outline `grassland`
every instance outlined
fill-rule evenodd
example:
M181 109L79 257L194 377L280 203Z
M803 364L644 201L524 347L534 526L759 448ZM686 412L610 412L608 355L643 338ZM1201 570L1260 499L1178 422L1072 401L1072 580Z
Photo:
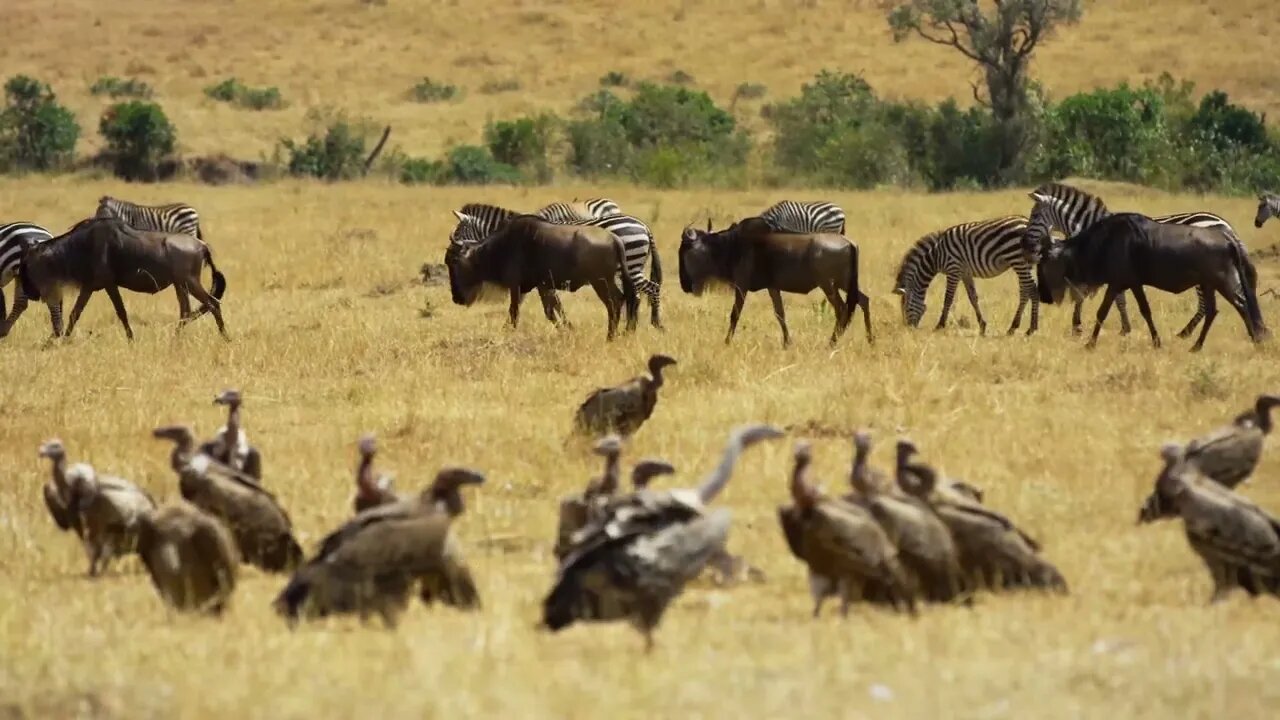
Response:
M1161 440L1189 437L1224 421L1277 381L1278 343L1252 348L1234 314L1222 314L1200 356L1170 336L1192 313L1192 296L1152 295L1167 347L1152 351L1142 330L1120 339L1112 321L1094 353L1069 336L1067 310L1045 307L1038 336L1000 337L1017 301L1012 276L978 285L994 336L979 339L963 297L946 332L903 329L890 283L895 261L914 238L946 224L1027 210L1024 191L926 196L899 192L786 191L789 197L830 197L851 211L878 342L868 348L858 322L834 352L824 344L832 319L815 297L786 299L795 345L784 351L764 297L751 297L734 345L721 345L730 301L723 292L694 300L677 289L675 241L686 222L727 222L778 200L780 192L659 191L569 184L537 189L414 189L371 182L331 186L300 182L216 189L193 185L131 186L98 178L0 179L3 219L31 219L61 230L91 211L99 194L196 204L229 287L225 308L233 342L224 345L206 319L175 336L173 295L125 296L139 339L128 345L106 299L95 296L74 339L46 349L47 312L33 306L0 352L0 717L675 717L1100 717L1271 717L1280 698L1276 604L1239 598L1208 608L1209 581L1174 524L1136 528L1137 505L1152 483ZM0 66L49 80L92 135L103 102L86 91L99 75L136 75L155 86L187 153L268 154L279 136L299 133L307 109L331 104L395 126L394 142L415 155L478 139L486 120L542 109L565 111L609 69L657 80L680 68L724 103L740 81L765 83L772 99L790 94L822 67L859 70L884 94L931 99L968 93L968 69L954 54L920 43L893 48L875 2L655 2L626 8L604 2L212 2L8 0ZM811 621L802 568L786 553L773 512L784 498L791 439L750 451L722 502L735 512L731 545L768 573L765 585L689 591L671 610L649 657L628 627L586 627L549 637L532 629L551 576L555 501L597 470L586 455L563 446L573 408L587 390L637 374L652 351L679 358L655 416L630 443L629 456L666 456L689 485L712 465L731 426L771 421L812 439L828 489L841 487L853 428L874 427L883 465L895 436L908 433L944 470L973 482L1044 544L1073 586L1070 598L986 597L974 609L929 609L915 621L871 611ZM222 622L167 615L134 559L92 583L74 539L55 531L38 498L47 470L35 450L47 436L62 436L74 458L140 482L159 498L176 494L164 447L148 436L154 425L189 420L203 435L223 421L209 400L228 384L245 390L247 429L264 453L267 482L288 506L307 548L347 515L356 437L374 430L401 489L416 490L444 463L474 464L489 476L460 525L487 606L477 615L415 608L394 634L343 619L288 631L267 606L284 581L249 570ZM454 207L481 199L521 208L586 194L606 194L653 224L666 263L665 334L647 327L606 345L603 311L588 292L564 298L574 331L555 332L530 300L517 330L504 329L505 302L454 307L446 286L421 286L416 268L442 259ZM1035 71L1054 94L1172 72L1264 111L1279 108L1275 72L1263 61L1272 6L1257 0L1149 2L1091 3L1085 21L1043 48ZM1213 209L1231 219L1255 251L1280 240L1274 227L1253 231L1251 202L1085 183L1121 210ZM279 85L290 105L281 111L252 113L207 100L200 89L232 74L250 85ZM403 93L422 75L464 86L463 100L429 105L407 102ZM1280 511L1279 462L1267 456L1246 494ZM1280 282L1276 261L1259 259L1262 289ZM519 90L485 95L478 88L514 77ZM1267 296L1262 308L1274 328L1280 303ZM934 286L926 326L936 319L942 291ZM737 115L757 127L750 102Z
M1214 427L1276 381L1277 347L1251 348L1237 318L1223 314L1201 356L1175 341L1154 352L1141 332L1124 339L1109 330L1092 354L1069 336L1067 311L1048 307L1038 336L978 338L962 299L959 326L942 333L902 329L890 285L894 261L919 233L956 221L1025 210L1021 192L921 196L892 192L829 195L856 214L877 339L871 348L857 327L833 353L824 344L830 321L814 297L787 299L796 345L784 351L764 297L751 297L735 345L723 347L728 296L684 297L675 282L675 244L682 225L711 216L718 224L771 202L771 193L654 192L614 186L602 190L653 223L667 262L667 333L642 330L606 346L600 305L583 292L565 299L575 331L555 332L530 301L517 331L504 330L505 302L452 306L447 287L416 284L419 263L441 260L453 209L477 191L283 183L269 189L123 186L80 179L0 181L0 203L62 228L89 210L100 192L127 192L143 202L183 196L201 207L216 257L231 281L225 308L234 341L224 345L206 319L175 337L173 296L125 296L139 339L128 345L105 298L95 297L72 341L44 350L48 313L35 306L0 347L0 465L8 470L0 500L0 699L36 717L250 717L512 715L531 717L774 716L798 711L821 717L1263 717L1277 701L1275 604L1241 598L1208 608L1209 581L1174 524L1138 529L1135 510L1155 474L1157 444ZM655 350L680 359L654 418L636 436L628 453L669 457L687 485L710 467L730 427L751 420L795 426L814 440L828 489L841 486L852 428L873 426L881 442L880 463L897 433L910 434L946 470L987 488L990 501L1038 536L1072 583L1070 598L987 597L973 610L930 609L915 622L873 611L811 621L802 568L788 555L773 518L789 463L790 439L750 452L723 501L736 513L731 544L768 572L764 585L690 591L669 614L653 656L642 656L639 638L625 626L579 628L551 637L532 630L551 577L555 498L578 487L596 467L584 454L563 449L572 409L586 390L633 375ZM134 559L98 582L88 582L75 540L55 532L37 497L47 470L34 454L41 439L61 435L74 457L136 480L160 497L176 493L164 448L147 434L157 424L189 420L207 434L221 422L210 397L226 384L245 389L249 430L264 452L267 480L288 506L308 548L347 514L356 436L375 430L402 489L419 488L442 463L471 463L490 476L461 525L487 604L477 616L416 608L394 634L343 619L290 632L267 607L283 580L249 571L228 617L220 622L167 616ZM1234 220L1253 246L1270 243L1248 225L1249 203L1092 185L1119 206L1158 212L1207 206ZM980 284L985 310L998 336L1014 309L1016 284L1008 276ZM594 189L571 187L483 192L482 197L521 208ZM1154 294L1158 321L1168 336L1191 313L1192 299ZM1266 506L1280 508L1273 455L1246 492ZM1275 286L1276 267L1263 261L1261 286ZM935 285L926 324L936 319L941 293ZM1277 303L1262 301L1274 326Z

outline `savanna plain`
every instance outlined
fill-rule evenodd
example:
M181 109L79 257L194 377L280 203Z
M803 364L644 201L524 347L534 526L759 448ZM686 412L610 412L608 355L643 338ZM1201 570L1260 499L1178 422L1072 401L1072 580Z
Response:
M60 231L91 212L102 193L148 203L182 200L194 204L229 288L223 305L232 341L224 344L207 317L176 334L173 294L124 295L138 339L128 344L105 297L95 296L73 338L47 347L48 312L34 304L0 348L0 710L14 717L672 717L1122 717L1269 717L1280 704L1280 605L1240 597L1209 607L1210 580L1174 522L1137 528L1137 509L1157 473L1160 442L1187 439L1228 420L1260 392L1280 390L1280 341L1254 348L1235 313L1221 312L1202 354L1172 336L1193 311L1193 295L1150 294L1166 347L1153 350L1134 308L1135 333L1119 338L1114 312L1094 352L1070 335L1069 308L1042 306L1039 334L1003 336L1018 297L1012 275L978 283L989 336L980 338L962 293L947 330L934 332L943 283L935 282L922 330L903 328L891 281L898 257L919 235L954 223L1028 211L1025 189L986 193L834 192L820 189L656 190L568 181L542 188L410 188L374 181L334 185L286 180L252 187L134 186L96 177L0 179L0 210ZM264 456L264 480L284 502L307 550L348 515L357 436L374 431L400 490L416 491L444 464L470 464L488 475L458 525L485 604L478 614L414 607L394 632L339 618L288 629L268 605L285 580L245 568L230 611L220 621L167 614L136 559L91 582L73 536L56 532L39 499L48 468L35 454L42 439L61 436L72 458L138 482L159 499L178 494L164 444L150 438L151 427L181 421L208 435L223 421L211 398L227 385L244 391L246 429ZM451 106L439 121L390 97L427 40L443 37L435 57L457 79L542 68L511 103L547 104L585 94L602 72L678 64L725 95L729 73L757 66L750 46L696 44L712 11L750 38L783 14L808 28L845 3L758 3L726 16L727 3L651 3L636 9L635 27L651 39L612 58L596 52L556 62L557 40L477 47L479 30L451 3L216 3L194 6L160 2L118 2L96 20L155 41L90 53L96 3L13 1L15 23L49 6L34 49L3 49L6 67L74 78L147 65L189 146L202 151L268 145L280 131L206 104L189 72L230 72L374 109L385 102L423 151L482 125L497 99ZM791 437L748 450L721 502L735 514L729 546L766 572L767 581L725 589L698 583L673 604L650 655L627 626L578 626L553 636L533 629L552 576L556 502L599 470L595 458L566 443L573 409L590 389L635 375L654 351L677 357L654 415L627 446L627 457L664 456L679 470L667 483L689 486L712 467L731 427L761 420L790 428ZM866 608L812 620L803 568L788 553L777 525L794 439L813 439L819 474L830 492L845 484L853 430L871 427L880 445L874 461L887 467L894 438L909 435L932 463L986 490L988 501L1036 537L1071 584L1070 596L982 595L973 608L927 607L916 620ZM497 294L468 309L452 305L447 285L421 283L418 267L442 261L454 209L471 200L531 209L551 201L604 194L652 224L665 265L664 333L642 321L636 333L605 344L604 311L589 291L563 297L573 330L554 330L530 297L517 329L506 329L506 300ZM859 318L834 351L825 344L833 318L817 297L784 296L795 344L784 350L765 295L751 296L733 345L722 344L731 299L724 290L693 299L678 290L676 248L686 223L724 225L784 197L833 199L847 210L871 304L875 344L868 346ZM1259 74L1211 50L1246 29L1264 3L1170 3L1160 17L1205 30L1204 42L1174 54L1133 41L1135 80L1173 63L1189 78L1275 99ZM902 94L964 93L964 67L951 68L956 88L930 85L946 55L924 46L892 47L873 3L854 3L842 20L847 33L867 35L857 55L758 62L771 88L798 84L822 67L862 63L885 79L902 69ZM1069 89L1104 82L1123 65L1107 52L1108 19L1154 19L1150 3L1101 3L1045 51L1046 84ZM1250 199L1166 194L1133 186L1080 182L1116 208L1158 213L1205 208L1227 217L1256 255L1262 292L1280 283L1280 268L1267 252L1280 229L1253 230ZM519 3L510 10L600 29L611 4ZM1268 454L1243 493L1280 511L1280 460ZM316 53L306 43L315 32L348 33L327 14L363 28L343 51ZM1268 325L1280 327L1280 301L1260 298ZM172 35L209 36L181 57ZM497 4L475 3L483 19L510 18ZM1073 37L1090 61L1071 62ZM54 37L73 49L51 52Z

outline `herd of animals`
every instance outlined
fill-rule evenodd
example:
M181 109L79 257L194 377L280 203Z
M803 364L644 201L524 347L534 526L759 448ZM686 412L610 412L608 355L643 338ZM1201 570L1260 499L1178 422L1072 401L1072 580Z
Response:
M1227 220L1203 210L1156 217L1129 212L1113 214L1099 197L1064 183L1048 183L1031 191L1032 213L965 223L924 235L907 250L897 268L894 287L906 325L917 326L924 315L926 290L939 273L947 277L939 328L945 326L959 285L963 283L982 335L987 328L973 280L1013 271L1018 280L1019 305L1007 333L1019 329L1027 303L1031 304L1028 336L1038 329L1040 303L1073 302L1073 333L1080 333L1083 299L1104 289L1088 347L1094 346L1113 303L1120 314L1122 335L1131 330L1124 293L1132 294L1157 348L1161 343L1145 293L1148 287L1176 294L1195 289L1198 310L1177 336L1186 338L1201 327L1191 350L1200 350L1216 317L1218 295L1239 313L1249 337L1257 343L1270 335L1259 308L1256 270L1243 243ZM648 298L652 325L661 328L662 265L651 228L607 198L554 203L529 214L475 202L458 211L445 256L453 302L471 306L488 284L510 291L509 323L516 325L523 296L536 290L548 320L559 327L570 324L557 292L591 286L607 310L607 338L614 338L625 309L628 333L636 328L640 294ZM42 300L49 308L54 338L63 335L62 290L65 285L80 289L64 333L70 336L92 292L105 290L129 339L133 336L119 288L153 294L173 285L180 305L179 327L209 312L226 338L221 305L228 281L215 265L195 208L183 203L149 207L103 196L95 213L58 237L33 222L0 224L0 338L7 334L32 300ZM728 284L735 294L725 342L732 340L748 293L767 290L786 346L791 341L781 294L821 291L837 316L830 341L834 346L860 306L868 342L872 341L869 300L861 286L857 246L845 236L845 212L833 203L784 201L718 231L685 227L679 247L679 278L681 290L698 296L711 284ZM1260 194L1255 226L1280 213L1280 196ZM13 312L5 313L3 287L18 279ZM199 278L206 263L212 271L212 286L206 291Z

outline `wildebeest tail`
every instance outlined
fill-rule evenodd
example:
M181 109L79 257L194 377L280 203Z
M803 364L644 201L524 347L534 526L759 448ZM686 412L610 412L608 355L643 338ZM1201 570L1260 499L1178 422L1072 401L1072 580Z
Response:
M212 280L210 292L215 299L221 301L227 286L225 276L217 269L212 256L211 250L206 243L203 248L203 257L205 261L209 265L212 275Z
M1262 316L1256 293L1256 269L1249 259L1243 246L1238 240L1231 238L1229 245L1232 255L1233 262L1240 280L1247 311L1255 330L1255 336L1260 337L1269 334Z

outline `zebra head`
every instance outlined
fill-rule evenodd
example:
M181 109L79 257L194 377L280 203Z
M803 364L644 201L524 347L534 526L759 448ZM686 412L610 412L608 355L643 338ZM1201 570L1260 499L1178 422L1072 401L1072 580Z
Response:
M1276 195L1271 193L1262 193L1258 196L1259 204L1254 223L1256 228L1262 228L1265 222L1272 217L1280 216L1280 195Z
M466 214L456 211L452 211L458 220L457 224L449 237L451 248L455 245L466 246L477 244L484 240L487 234L478 219Z
M925 300L928 288L937 270L932 254L937 239L935 235L927 235L912 246L904 256L895 275L894 291L900 298L900 308L904 323L910 327L917 327L927 309Z
M1038 263L1052 242L1051 232L1054 225L1053 210L1053 205L1040 199L1035 192L1030 195L1037 200L1033 207L1028 224L1024 232L1021 247L1024 258L1032 265Z

